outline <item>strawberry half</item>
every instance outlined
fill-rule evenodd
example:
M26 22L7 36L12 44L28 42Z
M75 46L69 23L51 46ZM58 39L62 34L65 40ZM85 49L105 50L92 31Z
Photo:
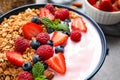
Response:
M68 35L63 33L59 31L55 31L53 34L52 39L54 46L62 45L66 43L68 39Z
M49 66L51 68L57 72L61 74L65 74L66 70L66 67L65 58L63 54L64 53L58 53L56 54L52 57L50 59L46 60L46 62Z
M87 27L86 27L85 23L81 17L77 17L73 19L72 20L71 26L73 30L78 30L82 32L86 32L87 31Z
M34 37L40 33L41 32L43 32L43 28L41 26L31 22L26 23L24 26L23 24L22 31L25 38L30 39L33 37Z
M46 8L41 8L40 11L39 17L41 18L46 17L53 21L55 18L53 14Z
M23 62L24 64L24 59L22 57L21 53L14 51L8 51L6 52L6 56L8 60L8 61L17 66L22 66Z
M112 12L113 8L112 6L112 2L109 0L100 0L99 9L105 11Z
M92 5L97 4L95 3L99 0L88 0L88 2Z

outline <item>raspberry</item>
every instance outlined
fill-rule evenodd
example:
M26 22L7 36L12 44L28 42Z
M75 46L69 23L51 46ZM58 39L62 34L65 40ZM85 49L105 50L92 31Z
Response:
M49 3L45 5L45 9L46 7L54 16L55 13L55 9L53 5Z
M70 34L71 41L72 40L76 42L80 41L81 37L81 35L80 31L74 30L76 31L72 31Z
M28 40L23 39L25 38L20 37L16 39L15 44L15 50L22 53L25 51L26 51L27 48L31 46L30 45L27 41Z
M69 18L69 10L67 9L62 9L60 10L55 12L55 17L63 21L64 21L64 20Z
M36 50L38 51L36 51L38 55L43 59L41 60L46 60L53 56L54 51L52 47L49 45L42 45Z
M50 37L48 33L39 33L36 37L37 40L42 44L46 44L49 39L50 41Z
M18 77L18 80L33 80L33 78L32 74L26 71L24 71L20 73Z

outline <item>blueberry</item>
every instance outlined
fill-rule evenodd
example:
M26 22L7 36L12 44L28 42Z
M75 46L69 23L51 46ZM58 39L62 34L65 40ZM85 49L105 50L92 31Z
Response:
M36 62L41 61L41 57L39 55L35 54L33 57L33 63L38 63Z
M48 64L45 62L41 63L43 64L45 70L46 69L48 68Z
M33 49L38 50L36 49L40 46L40 42L36 40L33 40L33 42L32 40L30 44Z
M70 21L71 23L70 19L65 19L63 23L69 26Z
M47 31L49 34L53 32L54 30L51 28L47 28Z
M40 21L39 17L35 16L31 19L31 22L38 24L40 23Z
M69 36L70 36L70 32L64 31L63 32L63 33L68 35Z
M30 72L32 69L32 64L29 62L25 62L24 64L23 62L22 68L25 72L26 71Z
M53 46L53 41L52 40L48 40L47 43L48 45Z
M55 49L55 53L61 52L64 53L64 47L62 46L56 46Z

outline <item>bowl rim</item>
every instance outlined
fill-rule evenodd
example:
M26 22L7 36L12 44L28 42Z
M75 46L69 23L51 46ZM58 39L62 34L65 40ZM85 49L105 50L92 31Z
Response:
M89 0L84 0L84 1L86 4L87 5L96 11L97 11L104 14L116 14L114 15L119 14L120 14L120 11L112 12L103 11L96 8L91 5L88 1Z
M78 14L83 16L87 19L92 23L94 27L97 31L101 40L102 49L101 54L100 60L99 61L96 67L90 75L89 73L89 76L84 80L89 80L90 79L99 71L103 64L105 60L107 52L107 45L105 36L102 30L96 22L92 19L83 13L81 12L66 6L54 4L52 5L60 8L65 8ZM32 8L43 7L47 4L28 4L30 5L26 5L16 8L15 8L0 16L0 23L5 19L3 18L8 18L12 15L17 14L20 12L24 11L29 8Z

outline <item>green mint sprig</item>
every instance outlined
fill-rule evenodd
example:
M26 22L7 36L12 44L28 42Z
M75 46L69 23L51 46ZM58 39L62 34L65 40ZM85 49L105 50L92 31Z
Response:
M35 64L34 65L32 69L32 73L34 78L41 77L39 76L43 75L45 70L43 64L42 64L39 62L38 62Z
M61 31L65 31L70 32L70 30L67 24L60 23L60 22L57 18L55 21L51 21L49 18L43 17L45 18L40 18L40 20L46 27L51 28L54 30Z

